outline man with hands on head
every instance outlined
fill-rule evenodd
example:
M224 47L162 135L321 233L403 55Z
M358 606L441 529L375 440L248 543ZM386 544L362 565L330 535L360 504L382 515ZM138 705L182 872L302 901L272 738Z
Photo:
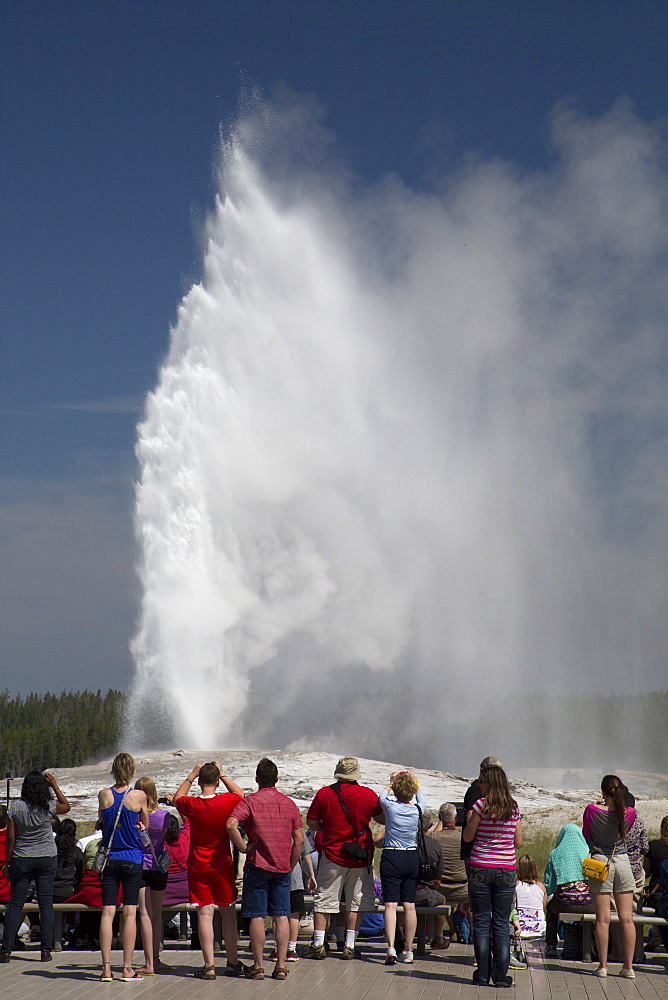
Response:
M190 901L198 906L198 926L204 966L194 974L197 979L215 980L213 917L215 905L220 907L223 938L227 957L226 976L244 976L244 965L238 960L236 914L234 906L237 896L230 842L226 829L226 823L234 807L243 799L244 793L240 786L225 774L222 766L217 760L196 765L177 790L173 804L181 815L188 818L190 825L190 846L187 864ZM199 785L201 794L197 796L189 794L195 780ZM216 794L220 782L225 786L226 794Z

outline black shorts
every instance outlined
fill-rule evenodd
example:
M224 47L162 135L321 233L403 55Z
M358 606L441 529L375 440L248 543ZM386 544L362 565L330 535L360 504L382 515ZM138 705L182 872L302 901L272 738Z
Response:
M107 863L101 876L102 906L115 906L119 887L123 885L123 905L138 905L143 873L142 864L120 859L111 858Z
M384 849L381 858L380 871L383 899L385 903L391 902L414 903L417 884L419 864L419 858L418 849L406 850Z
M157 891L163 891L166 889L168 877L168 873L157 870L149 870L143 869L143 885L150 889Z
M304 889L300 890L291 890L290 895L290 903L291 913L301 913L305 912L305 908Z

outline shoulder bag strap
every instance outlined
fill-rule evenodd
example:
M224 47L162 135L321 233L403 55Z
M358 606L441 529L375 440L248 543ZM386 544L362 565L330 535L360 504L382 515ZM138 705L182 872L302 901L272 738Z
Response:
M359 838L361 834L358 832L353 824L346 807L344 799L338 783L335 783L329 786L335 793L338 798L345 816L352 829L353 833L356 838Z
M128 793L129 789L124 794L119 805L116 815L114 824L111 831L108 844L104 845L106 847L111 848L111 843L112 845L114 835L119 823L121 813L125 798Z
M417 845L421 859L427 862L428 860L428 855L424 831L422 827L422 811L416 801L416 806L418 813Z

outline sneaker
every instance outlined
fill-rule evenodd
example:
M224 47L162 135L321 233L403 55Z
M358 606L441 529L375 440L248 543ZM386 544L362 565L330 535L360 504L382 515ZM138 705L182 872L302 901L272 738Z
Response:
M620 977L628 979L635 979L636 977L635 973L633 968L622 968L619 973Z
M387 966L391 966L396 964L397 960L397 956L395 951L393 949L392 951L388 950L385 960L384 964Z
M399 956L399 961L403 964L414 964L414 956L412 951L402 951Z
M358 949L350 947L344 944L343 948L341 952L341 958L345 960L351 960L360 956Z
M312 943L304 948L301 955L302 958L320 960L324 960L326 957L326 950L324 945L316 946Z
M550 946L545 946L545 950L544 954L546 958L557 958L557 950L556 946Z
M278 954L276 949L275 949L270 953L269 958L269 960L275 962L278 960Z
M607 978L607 967L603 967L599 966L593 973L596 977L601 978Z
M510 956L509 968L516 970L526 970L528 967L527 963L520 960L513 955Z
M293 950L288 950L286 957L286 961L291 962L295 962L299 961L299 957L296 950L292 949Z

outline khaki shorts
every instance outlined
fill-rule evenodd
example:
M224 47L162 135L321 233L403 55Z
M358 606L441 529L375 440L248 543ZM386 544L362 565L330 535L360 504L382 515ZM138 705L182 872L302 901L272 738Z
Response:
M440 884L439 889L443 895L447 903L460 903L469 904L468 883L450 884Z
M345 898L347 912L369 912L375 908L375 895L373 875L367 868L345 868L335 864L323 854L318 867L317 878L318 883L314 898L313 913L338 913L340 901Z
M611 861L607 879L603 881L589 878L588 880L591 896L616 894L628 892L633 893L636 889L636 884L628 856L624 854L614 856ZM592 853L591 857L597 860L608 862L608 856Z

